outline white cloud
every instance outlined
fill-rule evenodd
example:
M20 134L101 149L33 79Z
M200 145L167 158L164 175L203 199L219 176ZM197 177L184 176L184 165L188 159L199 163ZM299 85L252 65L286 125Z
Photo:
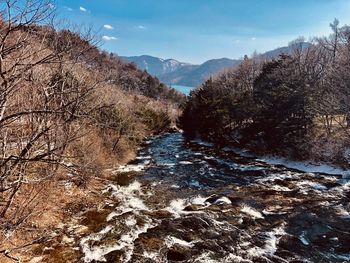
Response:
M80 5L79 10L82 12L87 12L87 9L81 6Z
M70 7L66 6L64 6L65 9L71 12L74 10Z
M139 29L143 29L141 30L146 29L146 27L142 25L138 25L137 28Z
M256 37L252 37L251 40L254 41L256 40Z
M117 40L117 38L113 36L108 36L106 35L101 38L106 41Z
M109 30L113 30L114 29L112 25L106 24L105 23L104 28L105 28Z

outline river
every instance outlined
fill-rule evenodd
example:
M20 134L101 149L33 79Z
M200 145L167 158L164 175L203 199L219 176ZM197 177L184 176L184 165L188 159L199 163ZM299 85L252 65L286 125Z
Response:
M279 165L270 165L256 158L241 155L230 149L217 149L207 143L199 141L186 141L180 133L172 133L156 137L146 143L140 151L136 160L126 166L119 167L115 171L119 184L110 184L103 192L115 199L111 213L107 217L103 226L99 231L83 238L80 243L85 262L243 262L350 262L350 186L349 182L341 180L339 176L316 173L306 173Z
M171 87L183 93L187 96L189 95L191 91L195 89L195 87L192 87L180 85L168 85Z

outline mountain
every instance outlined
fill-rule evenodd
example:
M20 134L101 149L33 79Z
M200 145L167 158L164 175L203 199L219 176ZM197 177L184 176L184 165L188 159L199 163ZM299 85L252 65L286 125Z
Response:
M291 43L291 44L287 46L274 49L275 50L268 51L262 54L261 56L268 59L272 59L277 57L282 54L292 54L293 50L300 49L304 50L312 46L312 44L308 42L300 42L296 43Z
M186 66L190 64L186 63L183 63L173 59L163 59L151 56L145 55L141 55L143 56L122 57L120 58L128 62L132 62L136 64L140 69L145 70L149 73L153 75L158 76L172 72L178 69Z
M165 74L159 76L160 80L166 83L176 85L182 85L187 86L194 87L198 86L211 76L215 75L226 68L232 67L238 65L242 60L233 60L226 58L222 58L220 59L216 59L210 60L200 65L188 65L184 67L178 69L172 72Z
M214 59L207 61L200 65L195 65L178 61L173 59L163 59L145 55L142 56L122 57L121 58L126 61L135 63L139 68L147 71L151 74L156 76L163 82L169 85L180 85L192 87L196 87L212 76L214 76L224 69L236 66L242 61L238 59L227 59L229 58ZM306 42L300 42L298 43L293 43L288 46L282 47L260 54L263 58L270 59L275 58L282 54L291 54L296 49L305 49L311 46L313 44Z
M126 61L135 63L139 68L145 70L149 73L158 77L161 81L170 85L181 85L186 86L195 87L201 84L202 82L226 68L234 66L240 63L240 60L234 60L226 58L216 59L210 60L200 65L193 65L188 63L180 62L176 60L172 59L163 59L145 55L140 56L124 57L120 57Z

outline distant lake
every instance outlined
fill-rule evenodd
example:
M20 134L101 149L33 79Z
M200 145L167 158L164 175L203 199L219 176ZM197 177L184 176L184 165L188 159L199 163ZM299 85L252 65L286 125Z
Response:
M171 85L171 87L185 94L185 95L189 95L191 90L195 89L195 87L184 86L180 85Z

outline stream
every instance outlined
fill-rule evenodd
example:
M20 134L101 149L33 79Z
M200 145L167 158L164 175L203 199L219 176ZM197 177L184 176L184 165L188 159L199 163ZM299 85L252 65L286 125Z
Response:
M118 183L108 185L104 193L113 199L112 210L108 215L102 228L98 231L82 238L80 242L84 262L350 262L350 183L339 176L319 173L306 173L280 165L271 165L257 158L239 154L230 148L218 149L209 144L201 141L186 141L180 133L170 133L150 139L140 150L137 158L127 165L116 168L114 172Z

